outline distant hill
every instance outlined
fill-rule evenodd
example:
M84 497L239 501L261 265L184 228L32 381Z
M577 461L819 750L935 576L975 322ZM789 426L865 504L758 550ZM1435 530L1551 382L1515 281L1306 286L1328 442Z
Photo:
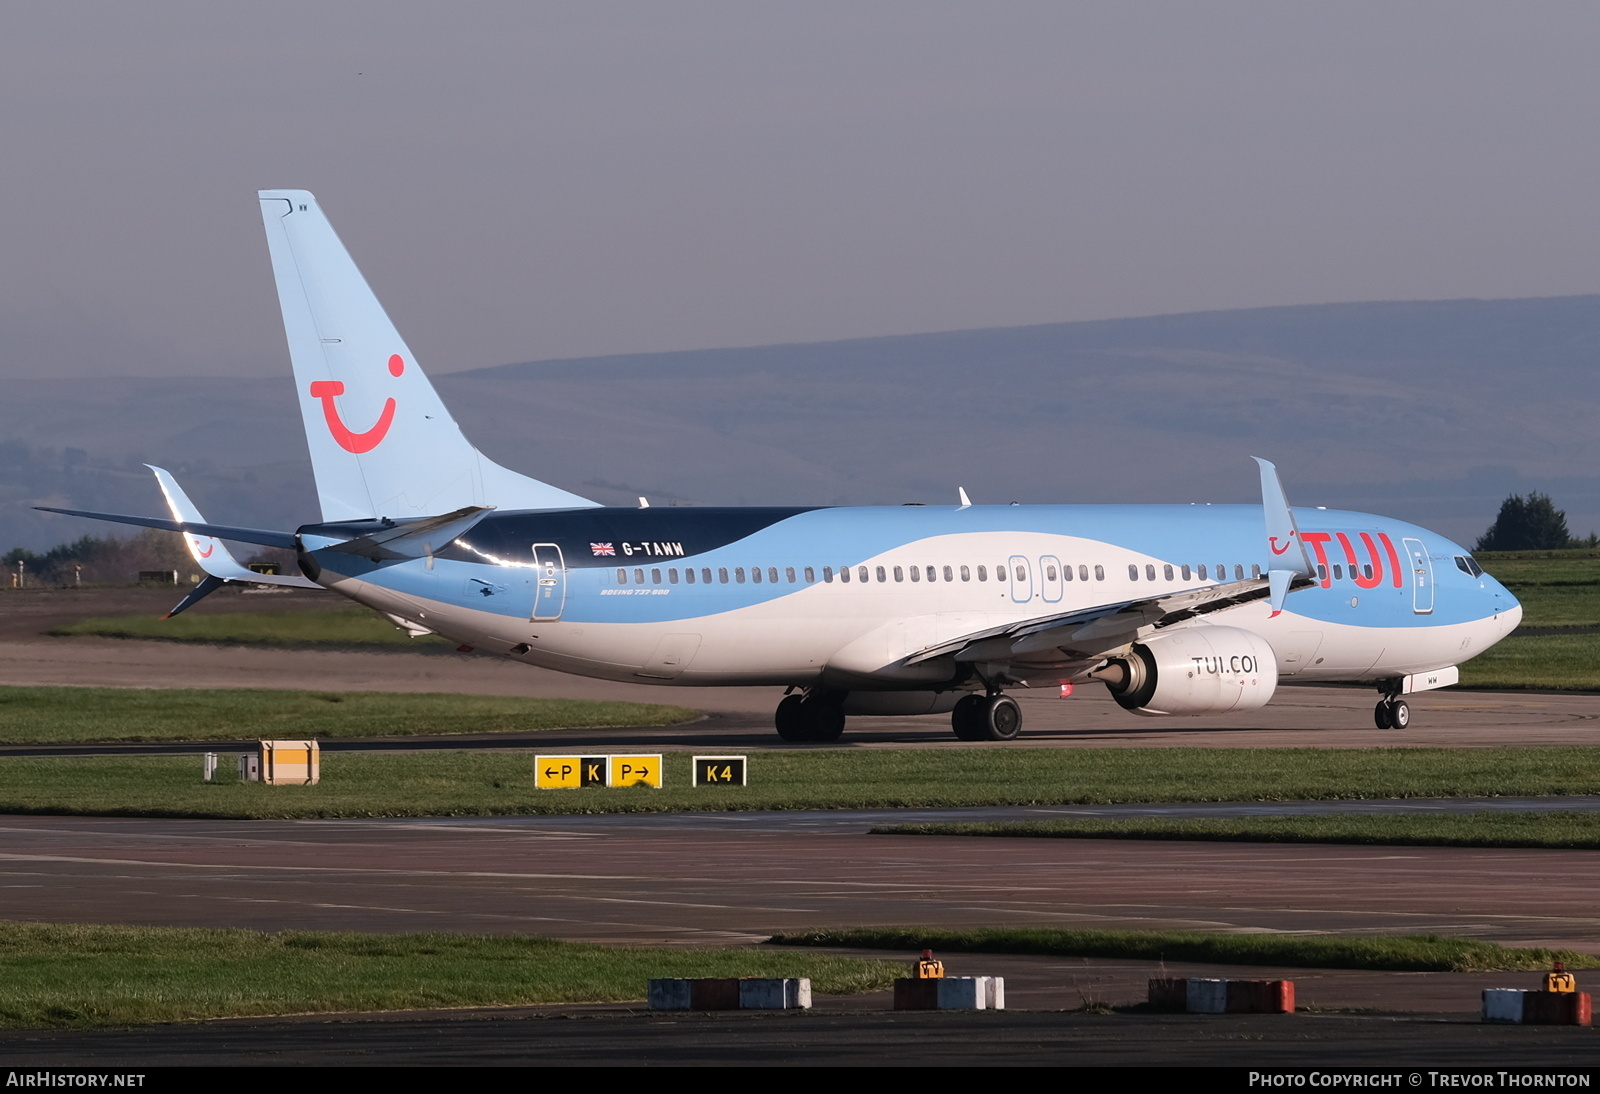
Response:
M1295 503L1359 508L1412 519L1469 543L1488 526L1507 492L1550 493L1578 535L1600 525L1600 295L1548 299L1349 304L1245 310L787 345L531 362L434 378L468 435L497 461L599 500L630 505L643 493L655 503L865 503L952 500L960 484L978 501L1249 501L1256 496L1252 454L1277 460ZM19 381L0 407L0 549L19 543L37 550L82 533L85 524L29 511L38 502L148 512L160 499L142 461L171 466L214 520L290 527L317 514L286 362L283 375L251 380Z

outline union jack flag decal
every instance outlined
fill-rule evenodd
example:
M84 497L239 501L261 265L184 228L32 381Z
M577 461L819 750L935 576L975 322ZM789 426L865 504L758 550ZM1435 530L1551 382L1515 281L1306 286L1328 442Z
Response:
M590 545L593 556L615 556L616 552L612 543L608 542L601 543L591 542Z

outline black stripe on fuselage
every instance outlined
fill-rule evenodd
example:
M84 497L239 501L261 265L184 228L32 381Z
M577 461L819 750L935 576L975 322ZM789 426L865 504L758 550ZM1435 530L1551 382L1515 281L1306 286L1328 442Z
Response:
M482 563L486 554L505 561L531 562L533 543L554 543L560 547L566 569L614 566L621 560L634 561L687 557L724 547L789 518L821 507L751 507L613 508L605 507L569 511L491 513L459 539L471 548L453 542L437 557ZM595 553L609 548L611 554Z

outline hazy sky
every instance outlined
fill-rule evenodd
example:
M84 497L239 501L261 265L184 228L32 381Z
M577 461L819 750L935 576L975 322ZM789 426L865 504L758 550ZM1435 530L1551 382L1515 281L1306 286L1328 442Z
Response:
M441 372L538 358L811 340L1233 307L1359 300L1553 295L1600 292L1599 5L1588 3L1148 3L724 2L425 3L5 2L0 5L0 375L229 374L287 371L254 191L265 186L314 189L425 366Z

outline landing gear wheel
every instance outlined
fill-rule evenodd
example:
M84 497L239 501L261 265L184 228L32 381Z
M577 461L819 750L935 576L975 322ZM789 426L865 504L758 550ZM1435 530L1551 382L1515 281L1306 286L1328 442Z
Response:
M1374 721L1378 729L1385 730L1393 728L1393 724L1391 720L1390 705L1387 700L1379 700L1374 709Z
M786 697L779 703L775 715L775 726L780 737L787 742L837 741L845 729L845 715L840 703L827 701L811 696L793 694Z
M1022 718L1020 708L1014 699L1002 694L991 697L987 702L982 721L983 739L1002 741L1013 740L1020 735Z
M841 705L822 701L814 698L808 698L803 704L801 709L807 733L806 740L828 742L836 741L841 737L845 727L846 718Z
M775 724L778 734L783 741L796 742L807 740L802 695L792 694L780 701L775 714Z
M1393 728L1404 729L1408 727L1410 719L1409 705L1403 700L1396 699L1389 703L1389 719Z
M952 727L957 738L964 741L976 741L985 739L986 733L983 724L984 711L987 703L985 696L970 694L958 700L952 711L951 717Z

